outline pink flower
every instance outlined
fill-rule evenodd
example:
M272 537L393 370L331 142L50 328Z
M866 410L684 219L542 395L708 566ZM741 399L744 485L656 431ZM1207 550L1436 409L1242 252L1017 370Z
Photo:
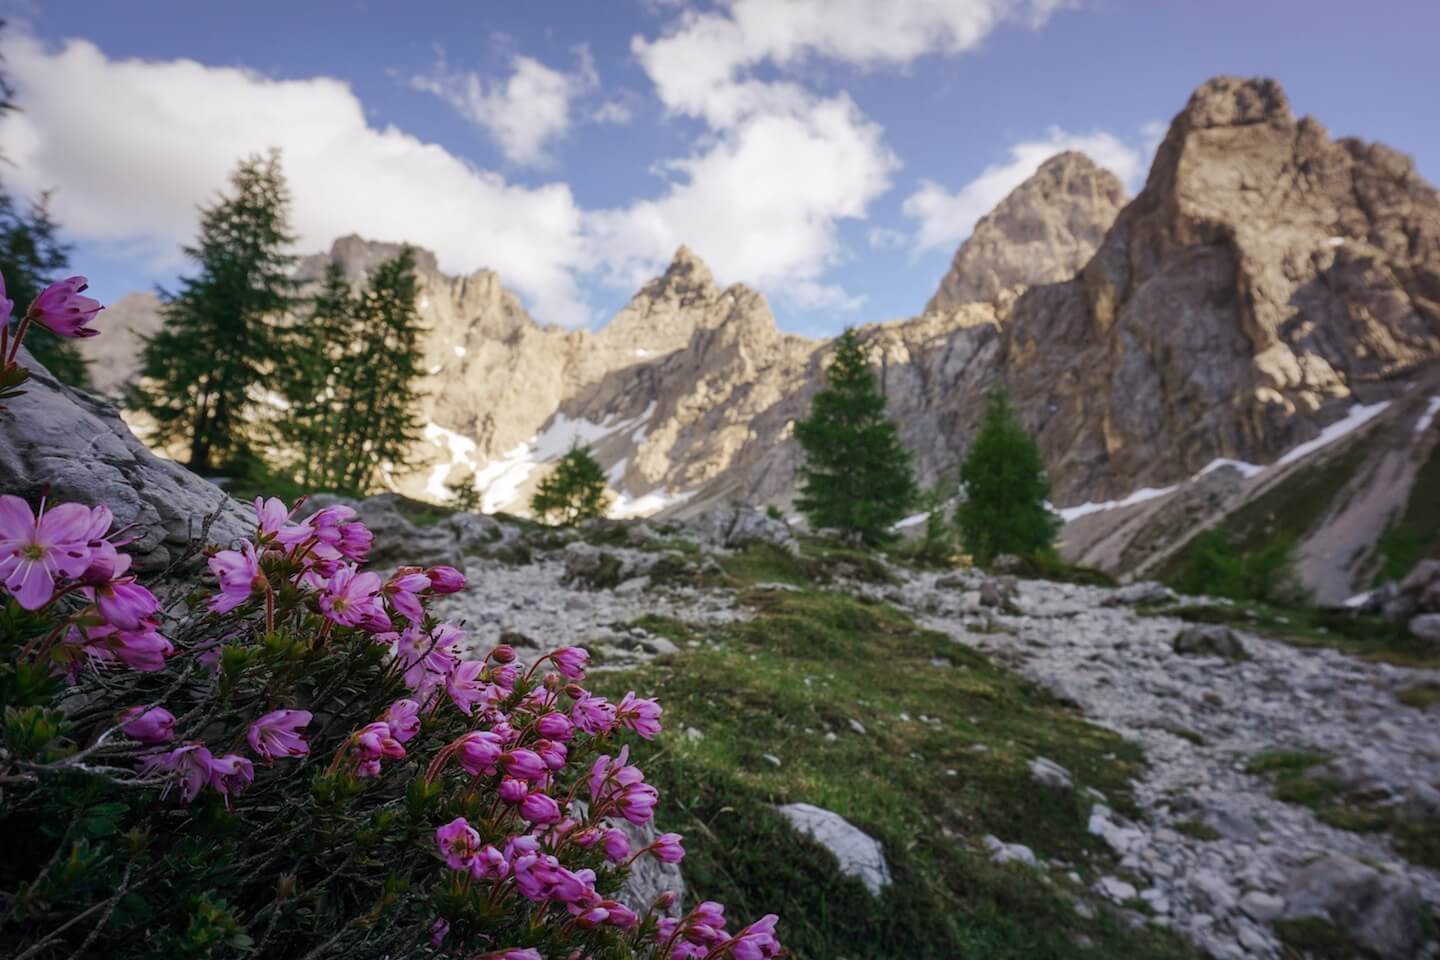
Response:
M534 783L546 774L547 767L541 757L533 751L523 748L518 748L502 754L500 759L507 773L516 778Z
M659 798L658 791L648 784L636 783L625 787L615 799L616 808L625 819L636 825L642 825L650 821Z
M622 929L630 929L638 925L639 919L637 915L627 907L615 901L607 900L601 904L608 912L607 924Z
M210 599L208 605L213 612L226 613L245 603L258 588L263 588L266 582L260 572L254 546L245 542L238 551L222 551L211 557L208 564L219 583L220 593Z
M507 664L513 662L516 657L513 647L507 644L499 644L490 653L489 658L500 664Z
M620 725L633 730L646 740L651 739L663 730L659 721L662 709L655 698L637 698L632 691L627 693L616 709L616 718Z
M467 716L471 715L475 704L491 699L489 684L482 681L481 676L485 670L484 661L465 661L458 664L446 679L446 690L455 706Z
M382 757L388 759L399 759L405 757L406 753L402 745L392 735L386 722L374 722L367 725L355 734L352 739L354 754L362 763L380 760Z
M465 734L456 741L456 756L462 768L475 777L493 773L503 751L503 744L499 737L488 731L472 731Z
M0 327L8 327L13 312L14 304L13 300L6 298L5 293L5 288L3 275L0 275Z
M561 813L558 803L547 794L536 791L528 794L520 806L520 812L528 821L540 825L554 823L561 819Z
M450 566L435 566L426 570L425 574L434 593L443 595L457 593L466 586L466 579L462 573Z
M172 713L162 707L147 708L138 706L130 708L123 712L120 719L122 724L121 729L124 734L132 739L145 743L154 744L169 742L174 736L176 719Z
M730 948L735 960L766 960L783 955L783 949L773 933L778 916L770 914L743 929L734 937Z
M573 726L570 720L563 714L556 712L551 712L543 715L536 723L536 729L542 736L555 741L567 741L573 736Z
M418 733L420 728L419 705L415 700L402 699L396 701L386 708L380 719L388 726L393 737L400 743L406 743Z
M95 604L100 615L106 622L120 629L131 630L139 629L143 621L149 620L159 612L159 602L151 591L135 582L133 576L99 583L86 589L86 593ZM122 571L128 567L130 557L121 555L116 558L118 571ZM86 572L87 578L96 567L95 563Z
M261 540L274 536L283 528L289 519L290 511L280 499L276 498L263 499L257 496L253 502L253 506L257 520L257 532Z
M419 623L424 617L424 610L417 595L422 591L428 589L430 581L425 574L417 571L407 573L402 571L385 583L382 593L390 602L395 611L412 623Z
M424 700L427 693L452 673L458 661L453 649L461 634L459 629L449 624L443 624L432 634L425 634L416 625L409 626L395 641L395 655L403 670L405 684Z
M553 771L558 771L565 766L568 756L568 751L565 744L542 739L535 742L532 747L548 768Z
M0 581L23 609L36 610L47 604L55 592L55 581L59 576L77 577L89 567L92 552L88 544L92 515L89 509L78 503L65 503L46 510L43 503L38 517L32 513L27 503L18 496L0 495Z
M560 672L567 678L573 680L584 679L584 669L590 658L588 652L581 647L563 647L551 654L551 658Z
M439 948L442 944L449 931L449 923L443 918L436 918L431 927L431 934L430 941L433 947Z
M628 858L630 854L630 842L628 836L621 829L611 828L604 831L603 847L607 857L612 861L618 863Z
M231 754L215 758L211 761L209 781L211 787L215 790L228 798L243 792L254 780L254 770L252 762L243 756Z
M511 806L521 803L529 794L529 789L526 782L509 777L504 777L498 790L499 795L502 801Z
M85 277L74 276L51 284L43 291L30 306L25 317L61 337L90 337L100 332L86 326L103 307L97 300L79 295L89 287Z
M674 864L680 862L684 856L684 850L682 844L682 835L675 833L666 833L660 835L649 847L652 854L662 862Z
M571 710L571 718L577 728L592 736L597 736L612 731L616 722L616 709L604 698L586 694L576 701Z
M137 630L122 630L109 625L92 627L82 634L74 627L66 642L80 644L88 656L103 662L118 660L137 672L156 672L164 668L166 658L174 653L173 644L157 632L153 623L146 620Z
M480 847L480 836L468 823L464 817L458 817L437 829L436 834L437 846L447 865L453 870L468 870Z
M506 950L495 956L496 960L544 960L541 954L536 949L530 948L516 948Z
M139 771L142 776L149 776L158 772L170 774L179 780L181 787L181 800L186 803L191 802L210 779L213 761L210 751L201 742L191 742L169 751L152 755L142 761ZM170 790L168 785L162 795Z
M372 572L360 572L352 565L342 566L331 578L319 598L319 606L327 618L342 626L356 626L370 614L377 604L377 598L381 585L380 577Z
M258 719L248 728L247 739L253 751L268 764L278 757L299 757L309 754L308 744L301 732L312 721L312 715L308 710L281 709L266 714Z
M484 880L488 879L493 880L503 879L509 873L509 865L503 854L492 845L486 845L478 851L471 865L470 872L476 879Z

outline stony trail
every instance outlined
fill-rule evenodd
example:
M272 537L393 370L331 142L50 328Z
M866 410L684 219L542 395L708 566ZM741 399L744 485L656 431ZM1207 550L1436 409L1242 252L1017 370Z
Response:
M1327 769L1347 785L1417 815L1436 816L1440 775L1440 707L1426 712L1400 704L1395 693L1420 682L1440 682L1440 673L1366 662L1329 650L1296 648L1279 641L1241 633L1248 660L1176 654L1172 641L1187 624L1175 618L1138 615L1129 605L1105 606L1117 591L1046 582L1019 581L1010 614L981 604L980 580L937 588L934 574L910 578L892 598L910 607L930 626L1013 667L1082 709L1088 718L1142 745L1149 764L1135 794L1147 816L1143 823L1126 823L1097 803L1090 826L1121 854L1133 888L1163 923L1185 932L1215 957L1280 957L1282 948L1268 922L1318 899L1351 900L1378 943L1404 943L1405 909L1409 886L1433 908L1440 908L1440 872L1409 864L1382 833L1356 833L1329 827L1306 808L1278 801L1263 778L1246 772L1247 760L1265 751L1311 751L1337 758ZM1219 836L1204 841L1175 828L1184 821L1205 823ZM1113 900L1132 894L1124 881L1110 886Z

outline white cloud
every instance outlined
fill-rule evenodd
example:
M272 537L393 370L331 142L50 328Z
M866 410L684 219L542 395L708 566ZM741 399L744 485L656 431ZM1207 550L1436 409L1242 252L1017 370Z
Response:
M867 242L872 249L879 250L889 250L901 248L907 244L909 237L903 231L882 227L876 227L867 232Z
M52 52L24 34L7 32L2 52L26 110L0 118L0 137L14 166L6 178L24 193L57 186L53 210L70 235L108 245L157 269L175 266L179 245L193 240L197 205L213 197L240 156L279 146L293 197L293 219L301 250L326 249L335 237L354 231L378 239L411 242L435 251L446 271L466 274L483 265L497 270L505 282L522 292L540 319L572 325L591 319L576 289L575 270L587 258L582 214L566 184L516 187L494 173L475 169L437 145L424 143L394 127L374 128L367 123L361 104L347 85L334 79L273 80L247 70L210 67L191 61L110 60L90 42L72 41Z
M1044 161L1059 153L1071 150L1083 152L1098 164L1116 174L1132 193L1137 188L1150 157L1145 146L1131 146L1109 132L1098 131L1086 134L1070 134L1059 128L1051 128L1045 140L1020 142L1010 147L1005 161L987 166L979 176L953 193L933 181L922 181L919 189L904 201L903 212L920 223L914 243L917 250L952 249L969 236L976 222L1039 168Z
M575 72L565 73L551 68L531 57L517 54L511 58L511 74L503 82L474 72L451 70L442 55L430 73L411 77L411 87L439 96L470 122L489 133L508 161L520 165L543 165L551 161L546 151L549 143L564 136L569 129L571 100L598 85L598 75L588 48L583 45L575 49L579 62Z
M603 125L614 125L621 126L629 124L633 118L633 111L623 100L612 100L604 103L592 113L591 118L592 122Z

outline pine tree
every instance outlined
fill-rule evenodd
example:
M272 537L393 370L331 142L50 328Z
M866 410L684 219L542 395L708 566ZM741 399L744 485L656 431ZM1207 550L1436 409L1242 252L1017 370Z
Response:
M891 526L906 515L917 494L908 451L901 444L896 425L885 416L885 402L854 331L848 328L837 341L835 356L827 372L827 386L814 396L809 418L795 423L795 435L807 458L800 472L801 488L796 504L816 529L834 529L849 541L874 545L891 538Z
M341 458L337 455L344 411L348 408L350 380L358 379L347 375L347 356L362 349L355 329L357 300L339 263L330 263L317 291L311 296L308 311L286 329L284 337L286 348L276 372L277 389L285 402L284 414L277 421L274 447L281 450L295 479L306 489L334 489L340 484Z
M420 345L421 326L417 303L419 291L413 249L406 247L399 255L377 267L355 309L356 325L345 342L359 345L343 357L337 385L339 428L332 444L341 461L337 464L335 489L366 493L380 485L387 470L396 473L408 465L408 453L421 436L421 424L415 413L421 399L416 382L423 372L423 355Z
M570 525L585 520L604 516L609 504L604 473L587 446L573 446L560 460L553 471L542 480L531 501L531 514L544 521L553 515L561 525Z
M233 468L253 459L250 441L257 397L278 365L282 350L281 319L295 303L294 257L286 251L293 242L288 219L289 196L276 151L265 157L254 155L241 162L231 177L231 192L202 210L199 238L185 253L198 264L196 275L182 279L179 294L166 294L162 328L147 341L142 356L142 383L132 391L130 404L154 418L157 442L188 444L190 468L199 471Z
M956 517L964 547L980 564L987 564L1001 554L1029 555L1051 546L1058 528L1058 519L1048 507L1049 484L1042 459L1036 445L1015 416L1004 389L998 386L987 395L984 419L979 433L968 451L960 475L964 498L957 508Z

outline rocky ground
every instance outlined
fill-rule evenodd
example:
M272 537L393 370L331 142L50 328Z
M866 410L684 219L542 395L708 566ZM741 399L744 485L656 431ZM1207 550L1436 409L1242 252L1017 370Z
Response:
M1135 792L1148 817L1137 824L1119 820L1097 797L1090 824L1121 856L1129 877L1103 883L1101 892L1116 901L1142 900L1155 921L1181 930L1216 957L1278 957L1282 951L1271 922L1325 910L1359 942L1383 956L1413 956L1421 940L1416 899L1440 907L1440 871L1414 866L1399 855L1385 832L1357 833L1328 826L1308 808L1276 799L1265 776L1248 771L1256 757L1309 753L1334 759L1315 770L1341 788L1407 818L1440 824L1440 796L1431 785L1440 781L1440 709L1418 710L1397 701L1397 694L1440 681L1440 673L1361 661L1330 650L1304 649L1219 628L1196 628L1169 617L1143 615L1122 601L1145 594L1024 580L998 589L994 581L925 575L909 579L895 597L953 639L1013 665L1094 720L1143 745L1149 765ZM1176 652L1180 636L1192 637L1191 653Z
M1119 868L1093 885L1096 902L1110 901L1132 919L1174 928L1215 958L1282 957L1282 926L1303 932L1305 919L1324 916L1352 942L1383 957L1440 956L1421 903L1440 911L1440 872L1407 862L1386 831L1356 832L1329 825L1307 806L1277 799L1270 765L1313 779L1396 822L1433 830L1440 812L1440 706L1421 709L1402 702L1405 692L1440 686L1440 671L1407 669L1158 615L1143 604L1164 599L1163 588L1111 589L968 574L897 572L900 585L845 584L908 609L924 624L1015 669L1082 710L1089 719L1142 746L1149 764L1135 792L1144 815L1132 823L1111 810L1103 796L1094 793L1089 827L1119 855ZM677 651L671 640L633 625L650 614L692 624L724 624L749 615L726 587L652 582L649 576L666 545L600 547L576 542L552 545L521 564L473 554L465 560L471 588L450 599L449 615L467 622L469 636L480 649L502 640L535 650L582 642L594 650L601 670L618 668ZM1038 760L1034 776L1049 789L1070 789L1068 771ZM996 858L1032 861L1032 853L1001 838L984 838ZM689 553L687 563L702 564L705 556Z

